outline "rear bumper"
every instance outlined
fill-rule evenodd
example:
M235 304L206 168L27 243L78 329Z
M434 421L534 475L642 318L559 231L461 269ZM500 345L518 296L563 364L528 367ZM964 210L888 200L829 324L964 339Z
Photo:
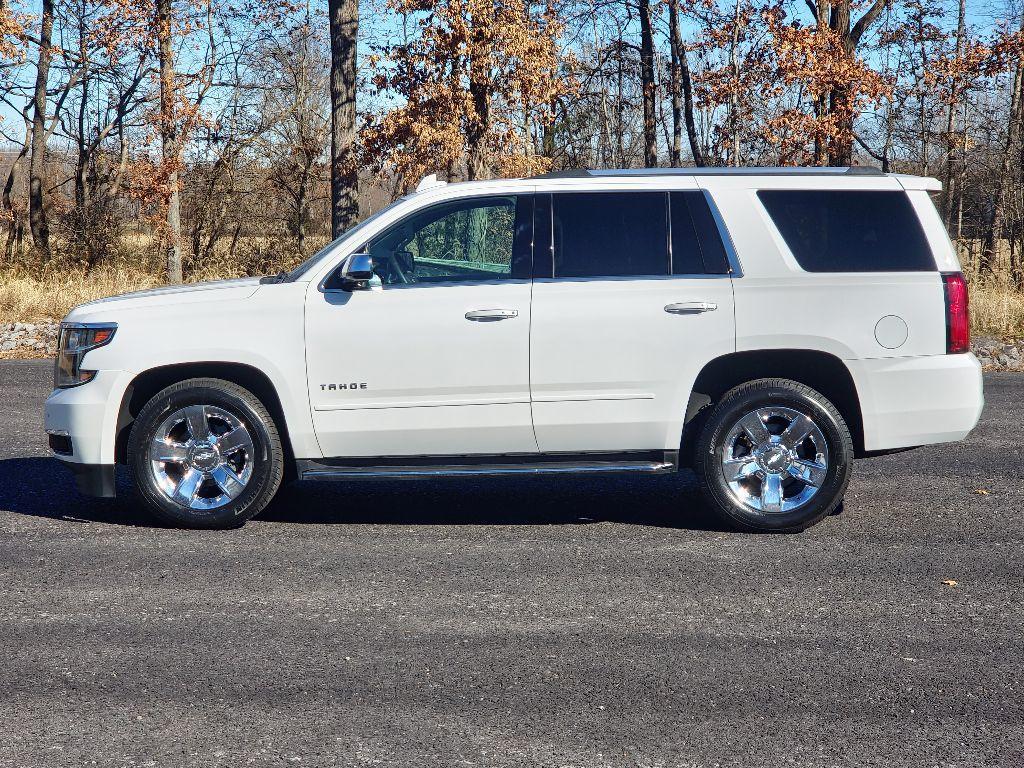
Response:
M978 423L984 404L981 368L974 354L963 354L848 361L858 392L862 410L865 451L887 450L962 440Z

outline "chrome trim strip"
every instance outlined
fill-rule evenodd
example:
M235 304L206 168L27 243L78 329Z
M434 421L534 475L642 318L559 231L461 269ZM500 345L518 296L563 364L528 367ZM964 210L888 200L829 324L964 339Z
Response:
M530 399L526 395L519 397L503 397L468 399L399 401L392 402L367 400L363 401L355 400L338 403L320 403L314 405L313 410L319 412L358 410L374 410L451 407L466 407L486 405L501 405L530 404Z
M655 394L651 393L598 393L579 392L575 393L555 394L544 395L544 394L533 395L531 402L538 403L579 402L604 401L622 401L655 400Z

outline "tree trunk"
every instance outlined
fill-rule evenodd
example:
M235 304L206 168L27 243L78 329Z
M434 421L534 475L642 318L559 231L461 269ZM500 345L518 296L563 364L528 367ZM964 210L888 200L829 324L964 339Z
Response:
M1024 110L1021 105L1024 94L1024 62L1019 62L1016 68L1011 96L1008 131L1000 166L996 194L986 232L979 267L980 274L994 270L998 253L998 244L1002 236L1005 223L1007 199L1010 192L1011 164L1021 136L1021 124L1024 120Z
M650 0L639 0L639 9L641 36L640 67L643 113L644 160L645 167L657 167L656 128L656 90L654 66L654 48L650 6Z
M2 208L9 215L8 234L4 253L5 259L10 259L13 255L18 234L23 226L23 212L15 210L14 197L14 190L18 180L18 175L25 159L29 153L31 141L31 135L30 122L28 118L30 102L22 113L24 125L24 139L20 151L12 162L3 188L2 199Z
M491 72L488 52L488 44L483 38L484 29L492 22L474 19L471 23L469 61L469 90L473 111L467 126L467 179L472 180L489 178L489 169L486 142L490 127Z
M740 165L739 109L739 90L740 86L738 53L739 37L740 0L735 0L735 5L731 38L730 55L730 70L732 79L730 100L729 123L730 142L729 165L736 167Z
M678 0L669 0L669 30L670 62L669 85L671 93L672 133L670 149L670 166L675 167L681 166L682 120L680 57L682 50L678 20Z
M928 71L928 59L925 39L924 18L922 13L918 20L919 53L921 70L921 81L919 99L919 115L921 146L921 175L930 176L929 138L930 128L930 122L928 116L928 87L925 78Z
M331 52L331 70L330 83L332 126L331 133L331 209L332 237L336 238L357 222L359 213L358 198L358 169L355 156L356 126L357 42L359 5L357 0L329 0L329 9Z
M160 127L163 163L166 173L166 258L167 278L170 283L179 283L183 281L181 242L180 192L179 188L181 151L176 105L176 76L173 45L173 13L172 0L156 0L156 18L160 87Z
M859 43L867 29L873 24L888 5L891 0L875 0L856 23L852 23L851 12L851 0L841 0L833 5L823 0L819 0L817 22L820 28L827 14L830 28L838 35L847 56L853 57ZM838 137L832 141L828 149L828 164L836 166L846 166L852 163L854 137L854 116L850 99L851 95L849 87L839 87L833 90L828 100L828 113L833 114L840 109Z
M694 110L691 73L689 69L686 50L682 40L678 17L679 0L669 0L670 44L674 79L672 83L673 137L673 151L680 155L676 163L681 162L681 150L678 146L680 129L678 125L679 103L681 96L683 117L689 145L694 164L699 167L708 165L696 130Z
M52 55L53 0L43 0L42 5L38 60L33 103L32 148L30 161L29 216L33 241L46 261L50 258L49 232L45 207L45 182L47 84Z
M486 145L486 139L490 117L490 97L487 79L472 78L470 84L470 94L475 114L471 119L467 127L467 176L468 180L486 179L489 175Z
M94 265L95 257L92 238L94 223L91 219L91 202L88 184L88 172L91 162L91 150L88 139L88 109L90 74L88 56L85 0L81 1L79 8L78 30L79 54L82 64L81 92L76 124L77 157L74 184L75 203L79 222L79 237L85 263L90 268Z
M951 224L956 192L955 159L956 139L954 135L956 127L956 116L959 93L959 77L954 73L950 85L950 100L948 106L946 130L946 140L947 150L945 168L945 189L942 201L943 216L948 231ZM966 0L959 0L957 29L955 46L957 59L962 59L965 43L965 30Z

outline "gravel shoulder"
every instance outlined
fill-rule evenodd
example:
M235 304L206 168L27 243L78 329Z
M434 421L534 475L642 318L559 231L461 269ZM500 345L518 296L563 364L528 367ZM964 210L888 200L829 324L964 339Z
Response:
M986 414L967 442L858 461L843 512L801 535L761 536L723 532L705 514L691 478L468 480L291 485L264 514L237 532L197 532L156 528L124 486L118 500L86 500L75 493L70 475L46 455L40 407L50 387L47 362L0 362L0 681L0 766L457 766L1007 766L1024 764L1024 541L1019 432L1024 418L1024 379L1014 374L986 374Z

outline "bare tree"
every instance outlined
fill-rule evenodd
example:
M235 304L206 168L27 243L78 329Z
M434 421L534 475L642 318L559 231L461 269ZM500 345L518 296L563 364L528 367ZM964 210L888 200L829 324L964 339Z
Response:
M29 173L29 220L34 243L46 260L50 257L50 243L46 209L45 186L47 91L49 73L52 59L53 0L43 0L40 21L40 33L38 43L38 55L33 102L32 139Z
M650 5L649 0L639 0L638 4L641 34L640 55L640 83L643 108L644 163L645 167L655 167L657 163L656 124L656 106L657 92L654 68L654 46Z

